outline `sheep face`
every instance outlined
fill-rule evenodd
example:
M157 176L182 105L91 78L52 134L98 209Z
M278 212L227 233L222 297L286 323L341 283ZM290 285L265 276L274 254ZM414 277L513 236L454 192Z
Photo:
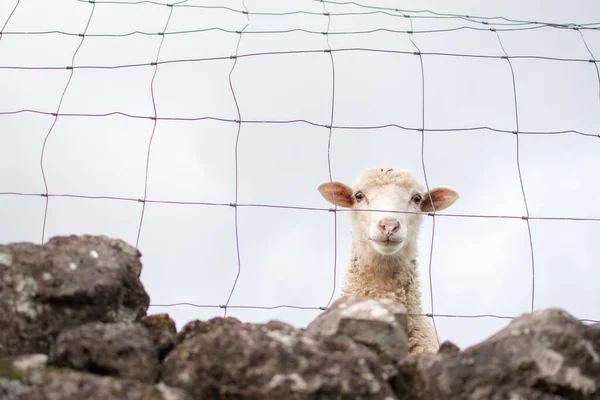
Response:
M368 248L381 255L388 256L396 254L409 243L415 243L421 222L421 212L439 211L451 205L458 197L458 193L449 188L439 188L433 189L428 193L409 170L381 168L374 168L367 171L358 178L351 187L339 182L325 182L318 187L319 192L328 201L338 206L352 209L353 240L363 244L368 242Z

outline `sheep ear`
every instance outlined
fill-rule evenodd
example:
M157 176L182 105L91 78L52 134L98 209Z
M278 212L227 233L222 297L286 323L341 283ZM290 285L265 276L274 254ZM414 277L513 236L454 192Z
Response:
M353 206L355 200L354 199L352 189L348 186L342 183L338 182L325 182L318 186L318 190L323 197L332 204L342 207L348 208Z
M433 188L430 192L425 194L423 200L421 204L421 210L424 212L428 212L433 211L435 206L435 211L440 211L445 209L451 205L459 198L459 194L455 191L449 188L440 187L438 188Z

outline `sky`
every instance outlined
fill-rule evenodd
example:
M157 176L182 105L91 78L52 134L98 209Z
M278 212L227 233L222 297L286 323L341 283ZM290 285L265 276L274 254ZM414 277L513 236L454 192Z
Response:
M351 237L348 212L337 212L337 220L315 188L331 178L350 184L365 168L384 166L410 169L431 187L448 186L461 193L459 201L433 219L425 216L420 236L419 265L424 311L446 315L435 317L439 337L465 347L485 339L508 323L508 319L450 317L488 315L515 317L532 309L532 252L535 277L534 309L559 306L581 319L599 320L600 192L597 175L600 165L600 78L592 58L600 54L600 4L592 0L569 4L559 0L529 1L402 1L362 0L360 4L311 1L186 1L169 8L164 1L111 3L68 0L4 0L0 8L0 146L0 242L40 241L62 234L101 234L139 243L144 268L141 277L153 304L148 313L169 313L180 327L192 320L222 316L228 302L227 314L250 323L276 319L304 328L339 293L348 261ZM579 30L479 18L499 16L515 20L567 24L595 24ZM41 165L49 192L45 229L46 191ZM448 14L477 16L459 19Z

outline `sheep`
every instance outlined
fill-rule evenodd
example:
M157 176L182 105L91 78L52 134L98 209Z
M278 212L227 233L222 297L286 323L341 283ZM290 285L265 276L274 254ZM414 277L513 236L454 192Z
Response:
M452 205L459 197L458 193L450 188L440 187L427 192L408 169L372 168L363 173L351 187L339 182L326 182L318 186L318 191L328 201L337 206L351 209L352 241L350 264L343 283L341 296L356 296L376 298L392 298L406 305L408 315L409 339L409 354L432 353L438 351L438 343L432 325L426 316L417 316L409 314L422 314L421 297L417 267L417 239L422 219L422 212L440 211ZM359 210L373 210L368 212L363 212Z

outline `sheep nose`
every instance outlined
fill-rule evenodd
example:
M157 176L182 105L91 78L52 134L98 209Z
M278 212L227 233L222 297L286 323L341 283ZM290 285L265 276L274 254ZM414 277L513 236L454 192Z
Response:
M398 220L389 218L384 218L386 219L381 219L378 224L379 230L387 236L390 236L396 232L400 230L400 223Z

